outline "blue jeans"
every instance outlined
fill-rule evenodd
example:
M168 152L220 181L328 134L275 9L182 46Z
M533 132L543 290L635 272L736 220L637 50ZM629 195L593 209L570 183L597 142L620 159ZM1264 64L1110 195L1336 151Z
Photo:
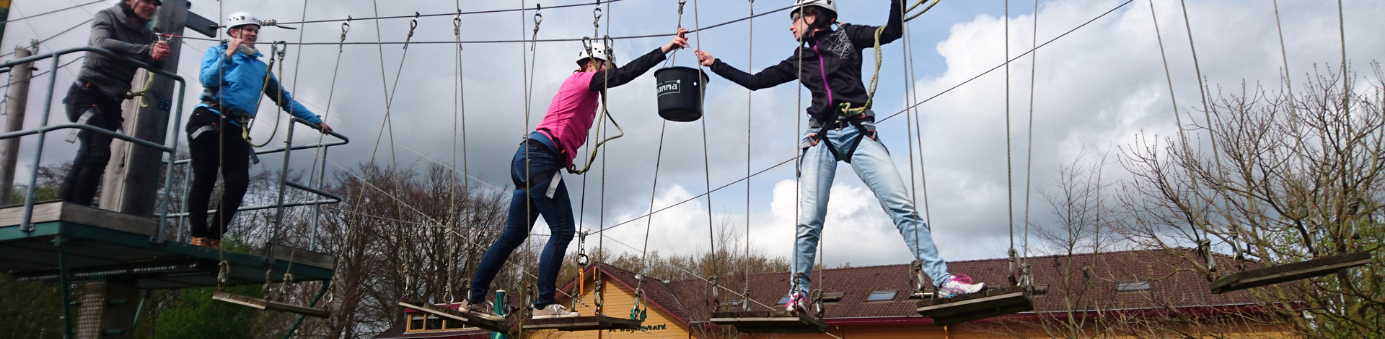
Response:
M551 235L541 254L538 265L537 280L538 296L534 306L541 307L556 303L556 279L561 267L566 250L574 235L574 222L569 195L558 171L562 169L567 160L551 150L556 150L551 141L543 134L535 132L529 138L541 141L544 146L527 143L521 144L512 162L512 180L517 187L514 191L504 232L483 256L471 283L469 301L478 302L485 300L490 285L513 251L526 240L538 216L542 215L549 225ZM538 182L530 182L530 178L540 178L552 172L552 178ZM548 193L553 180L559 180L551 197ZM526 181L529 187L526 191Z
M796 242L793 265L795 279L791 281L791 287L806 294L816 258L816 254L838 161L825 146L829 141L843 156L847 156L850 145L858 136L863 138L851 158L850 164L858 176L875 194L885 212L890 216L911 252L923 262L923 270L935 284L941 284L951 277L932 239L929 229L919 215L906 191L906 185L885 147L879 141L861 135L861 131L852 125L828 131L817 144L804 149L800 162L799 185L800 195ZM818 133L820 128L810 128L804 136ZM873 130L873 124L865 123L865 128Z

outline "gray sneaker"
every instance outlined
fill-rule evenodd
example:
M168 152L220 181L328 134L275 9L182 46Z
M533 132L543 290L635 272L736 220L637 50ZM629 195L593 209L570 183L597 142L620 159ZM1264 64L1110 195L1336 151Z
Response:
M492 312L493 304L488 301L479 304L473 305L466 301L465 300L459 303L458 311L470 317L475 317L483 320L497 322L503 322L504 318Z
M568 311L564 306L555 303L541 308L534 309L533 314L533 319L540 319L563 318L576 317L580 316L579 313Z

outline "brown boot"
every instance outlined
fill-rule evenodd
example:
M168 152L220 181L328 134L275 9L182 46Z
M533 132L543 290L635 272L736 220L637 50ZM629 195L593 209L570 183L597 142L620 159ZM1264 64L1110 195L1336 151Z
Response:
M212 240L208 238L202 237L191 237L190 244L197 246L212 248Z
M208 247L219 250L221 250L221 240L219 239L208 239L209 245Z

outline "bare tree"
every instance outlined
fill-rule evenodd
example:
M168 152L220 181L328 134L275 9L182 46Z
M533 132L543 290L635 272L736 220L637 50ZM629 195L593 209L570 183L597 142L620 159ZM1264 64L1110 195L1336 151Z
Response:
M1274 92L1242 85L1241 93L1223 94L1210 105L1205 123L1189 132L1207 132L1213 152L1206 152L1188 139L1166 138L1162 143L1142 140L1126 151L1122 163L1135 177L1122 187L1121 204L1131 218L1122 230L1128 239L1146 247L1165 249L1182 257L1210 279L1251 266L1284 264L1358 251L1377 252L1385 237L1381 224L1385 214L1385 111L1385 73L1373 62L1373 78L1352 80L1369 85L1363 90L1350 88L1339 72L1320 71L1302 92ZM1385 332L1385 304L1380 256L1376 255L1371 269L1347 270L1327 277L1286 283L1250 290L1259 306L1288 320L1297 334L1314 337L1364 337ZM1232 251L1235 261L1219 261L1213 251ZM1179 251L1180 246L1195 246L1201 251Z

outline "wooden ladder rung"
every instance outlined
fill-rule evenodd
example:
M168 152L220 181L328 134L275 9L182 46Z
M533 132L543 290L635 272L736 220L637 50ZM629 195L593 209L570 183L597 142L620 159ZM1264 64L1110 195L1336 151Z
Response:
M1006 288L988 289L982 292L945 298L929 299L920 300L917 304L917 312L921 315L931 317L936 325L946 325L1033 310L1033 303L1022 287L1008 287Z
M328 318L331 314L325 310L316 308L305 307L243 296L220 291L213 293L213 299L216 300L263 310L286 312L319 318Z
M521 326L526 330L548 330L571 331L608 330L640 330L642 321L625 318L618 318L603 316L581 316L575 317L540 319L527 319Z
M714 312L709 322L721 325L728 325L735 326L738 331L746 333L822 333L827 331L827 325L821 320L806 314L784 311L734 311L730 312Z
M432 315L460 322L473 327L496 332L508 332L511 326L504 319L492 314L484 314L435 306L427 303L423 303L407 300L402 300L397 303L401 306L409 308Z
M1216 294L1245 289L1270 285L1285 282L1322 276L1336 272L1340 270L1369 264L1372 259L1369 252L1359 252L1333 256L1245 271L1225 276L1213 282L1210 287L1212 293Z

